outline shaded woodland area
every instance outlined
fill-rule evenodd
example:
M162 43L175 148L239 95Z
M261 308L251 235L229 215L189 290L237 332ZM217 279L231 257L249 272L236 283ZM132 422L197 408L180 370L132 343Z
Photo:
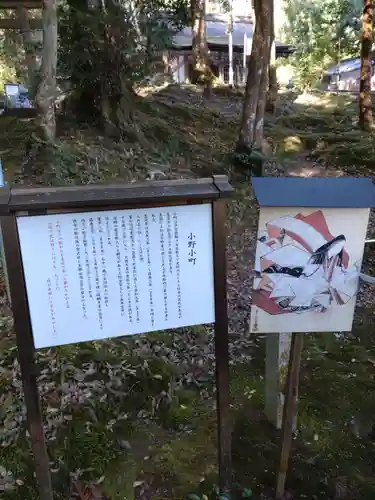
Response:
M366 0L282 0L287 19L282 37L296 49L287 61L275 59L275 4L273 0L247 0L254 20L252 51L247 60L247 81L245 87L224 86L215 76L205 30L207 3L203 0L44 0L0 1L0 81L26 83L36 108L36 118L0 117L0 157L9 185L69 185L124 181L207 177L227 173L236 191L228 207L228 275L230 331L230 384L233 431L233 490L225 497L218 492L215 400L215 363L212 326L204 326L38 350L39 382L54 491L57 500L199 500L274 499L280 433L264 417L265 338L248 333L258 208L249 185L249 176L373 176L375 148L371 83L373 68L373 2ZM349 334L306 334L300 381L298 419L284 499L373 500L375 494L373 416L375 408L373 287L367 285L360 290L353 331ZM2 270L0 278L0 494L7 500L37 500L11 311ZM329 66L349 57L361 57L360 92L326 92L319 89L320 77ZM168 73L166 61L174 34L187 25L192 28L191 82L177 86ZM281 87L275 77L282 65L292 66L294 87ZM371 245L366 245L363 270L375 274L375 261ZM221 2L231 30L231 2ZM368 238L375 238L375 219L371 215ZM35 36L35 28L42 28L43 38Z
M186 3L182 0L146 2L102 2L75 0L65 2L49 1L33 1L12 11L14 17L2 19L3 27L12 26L20 29L27 73L27 80L33 88L42 139L53 144L56 135L55 102L59 94L57 79L62 78L69 83L70 90L67 105L76 115L97 124L109 135L137 134L133 114L134 104L138 101L135 89L162 62L161 53L171 45L171 36L184 26L192 26L192 83L204 88L203 96L210 100L214 80L205 30L206 2L202 0L192 0ZM274 112L277 99L277 85L274 64L274 1L252 1L251 6L255 26L251 54L248 60L248 75L243 104L243 111L237 146L237 154L251 156L251 151L262 151L264 113L266 109ZM359 97L359 126L365 130L372 127L371 98L373 7L371 2L364 2L361 20L361 83ZM37 45L32 43L32 29L38 26L42 28L44 41L39 56L42 63L37 67ZM228 29L233 29L229 3L222 2L229 15ZM345 16L355 17L352 12L346 12L341 23L345 23ZM292 11L290 1L286 8ZM301 48L296 47L297 55Z

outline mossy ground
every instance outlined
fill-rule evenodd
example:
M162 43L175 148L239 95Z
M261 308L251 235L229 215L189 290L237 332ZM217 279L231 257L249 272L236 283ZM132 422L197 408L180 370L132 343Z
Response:
M202 327L176 332L157 332L150 335L41 351L38 355L40 383L56 500L69 499L72 483L78 475L83 482L99 481L102 489L111 500L154 499L183 500L193 493L211 495L216 481L216 422L213 365L207 352L212 353L212 332ZM297 498L319 499L334 498L335 481L346 482L345 499L373 500L375 493L374 469L375 449L370 435L375 407L374 305L357 309L354 331L345 337L332 334L306 335L301 374L298 432L294 441L287 488ZM231 232L256 225L254 201L242 195L248 190L247 180L231 171L226 160L234 145L238 126L236 119L197 105L191 95L188 102L165 92L139 112L138 143L108 141L89 130L68 132L65 128L51 161L45 182L62 183L92 182L112 178L146 177L148 166L160 165L168 176L198 175L230 171L236 188L236 202L229 210ZM246 353L253 358L245 362L232 357L230 384L232 398L234 479L239 499L245 488L251 489L254 499L272 497L279 450L279 434L262 417L264 394L264 339L253 338ZM343 104L332 98L332 109L326 104L293 107L291 112L285 110L267 123L267 134L277 156L285 162L285 145L293 142L294 152L286 151L293 161L301 152L296 144L325 160L335 155L353 168L353 148L373 147L373 138L356 131L347 133L345 151L341 156L331 150L344 151L343 141L330 141L344 126L355 128L353 103ZM14 337L5 305L1 322L0 373L0 398L1 440L0 469L12 472L14 488L4 493L4 500L37 500L17 367ZM6 120L0 121L2 158L8 180L19 179L21 163L31 138L32 125ZM327 146L317 149L308 142L314 140ZM369 149L356 167L364 168ZM371 249L365 258L371 263Z

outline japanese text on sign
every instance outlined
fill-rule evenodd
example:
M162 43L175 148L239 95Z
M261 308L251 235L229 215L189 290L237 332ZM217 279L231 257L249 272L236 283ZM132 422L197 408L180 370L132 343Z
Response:
M21 217L17 219L35 347L44 347L139 333L156 330L206 323L214 321L214 303L211 204L128 210Z

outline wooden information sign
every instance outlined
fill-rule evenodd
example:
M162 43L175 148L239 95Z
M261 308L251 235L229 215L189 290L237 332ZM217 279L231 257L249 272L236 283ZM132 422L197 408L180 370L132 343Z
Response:
M28 421L40 499L51 500L53 496L47 449L45 441L34 354L35 349L215 322L215 343L220 484L222 490L229 489L231 473L229 406L228 320L227 316L226 271L225 200L233 191L226 176L215 176L211 179L146 182L136 184L24 189L3 188L0 192L0 213L11 298Z
M276 499L284 499L286 477L293 433L296 423L299 374L304 332L349 332L352 328L370 209L375 206L375 186L371 178L360 178L348 177L334 178L252 177L252 184L259 207L259 218L255 262L255 273L252 297L251 321L250 328L253 333L267 333L265 414L278 428L282 423L282 432L279 468L277 474Z

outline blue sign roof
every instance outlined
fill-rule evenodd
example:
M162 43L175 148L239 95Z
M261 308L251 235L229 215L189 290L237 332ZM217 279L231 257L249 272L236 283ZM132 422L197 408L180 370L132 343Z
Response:
M356 178L352 177L330 178L317 177L313 178L279 177L252 177L251 181L258 204L262 207L309 207L332 208L368 208L375 207L375 186L371 178Z

